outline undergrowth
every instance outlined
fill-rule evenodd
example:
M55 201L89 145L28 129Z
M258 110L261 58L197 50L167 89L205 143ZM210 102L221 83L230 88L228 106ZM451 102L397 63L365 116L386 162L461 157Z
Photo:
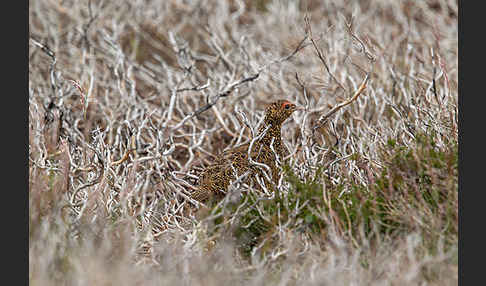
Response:
M31 285L441 285L458 284L458 134L457 1L336 1L176 1L29 1L29 281ZM284 98L302 107L282 127L282 139L290 154L281 163L280 181L272 187L275 192L259 189L245 181L233 182L223 200L200 205L189 199L201 171L223 150L251 141L267 103ZM350 104L333 113L329 111L351 98L362 85L362 90Z

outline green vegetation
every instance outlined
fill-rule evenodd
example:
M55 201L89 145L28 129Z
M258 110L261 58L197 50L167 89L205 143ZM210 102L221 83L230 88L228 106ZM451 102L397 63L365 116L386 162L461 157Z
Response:
M355 241L357 246L373 237L389 236L394 237L414 232L419 232L430 249L434 249L439 241L453 247L457 245L458 231L458 215L457 211L458 189L458 157L457 142L451 143L443 150L439 150L434 143L434 135L417 134L412 146L398 146L394 140L389 140L388 145L383 148L381 161L387 163L385 167L367 187L354 183L333 184L327 179L322 167L317 170L314 177L300 179L287 165L284 169L286 179L290 184L290 190L286 198L263 201L260 208L264 215L254 209L246 213L240 220L236 235L243 242L249 240L253 243L244 243L244 249L247 254L262 240L269 236L269 232L278 232L278 223L296 231L305 233L315 237L326 231L329 227L334 226L340 231L342 236ZM374 232L379 232L377 236L373 236ZM270 218L266 221L263 217Z

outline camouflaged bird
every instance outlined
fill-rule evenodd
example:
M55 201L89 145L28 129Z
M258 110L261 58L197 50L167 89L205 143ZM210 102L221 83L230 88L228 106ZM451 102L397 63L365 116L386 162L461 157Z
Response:
M257 137L252 146L250 154L251 160L248 158L250 143L245 144L226 151L219 155L213 164L204 169L199 178L199 184L196 190L192 193L191 197L197 201L204 202L211 198L219 199L223 198L231 182L233 182L239 177L247 173L246 177L256 184L256 176L262 178L266 188L273 191L272 183L266 178L271 177L271 181L276 185L278 183L279 171L276 155L278 156L278 160L282 161L288 152L281 139L281 127L285 120L290 117L295 110L300 109L294 104L286 100L278 100L267 107L265 111L264 124L260 128ZM270 172L265 172L261 170L266 168L260 164L262 163L268 166Z

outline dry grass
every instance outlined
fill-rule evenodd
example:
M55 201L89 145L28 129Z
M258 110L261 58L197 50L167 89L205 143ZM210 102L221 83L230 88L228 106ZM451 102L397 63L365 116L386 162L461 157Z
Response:
M458 56L457 1L292 1L288 0L222 1L201 0L135 1L33 1L29 1L29 279L31 285L321 285L456 285L458 281ZM305 111L296 112L283 128L283 138L291 154L283 169L277 195L256 193L252 187L236 181L226 199L195 215L181 216L182 210L192 203L188 198L200 172L221 150L252 140L252 131L261 121L265 104L282 97L305 107ZM368 75L366 86L353 102L326 117L331 109L351 98Z

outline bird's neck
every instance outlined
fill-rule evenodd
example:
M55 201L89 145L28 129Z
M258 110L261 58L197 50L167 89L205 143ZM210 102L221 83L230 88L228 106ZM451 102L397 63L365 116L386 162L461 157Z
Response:
M276 150L280 150L282 144L281 139L281 128L282 124L278 124L271 122L265 122L265 124L264 125L260 127L259 133L264 132L268 125L269 126L270 126L266 133L265 132L264 136L258 141L264 144L268 145L272 144L272 139L273 141L273 146Z

